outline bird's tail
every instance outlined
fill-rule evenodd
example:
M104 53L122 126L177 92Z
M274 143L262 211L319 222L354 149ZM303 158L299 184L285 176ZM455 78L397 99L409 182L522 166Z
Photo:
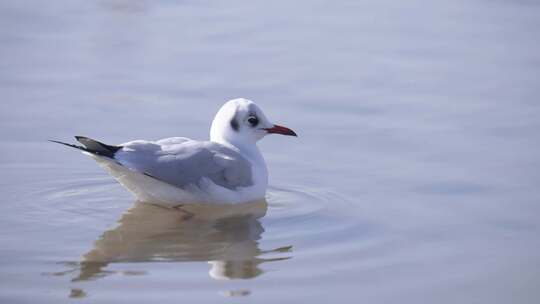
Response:
M114 154L119 150L122 149L122 146L118 146L108 145L92 139L86 137L80 136L75 136L76 140L82 144L83 146L72 144L62 142L54 140L50 140L48 141L64 145L90 153L95 155L104 156L111 158L114 158Z

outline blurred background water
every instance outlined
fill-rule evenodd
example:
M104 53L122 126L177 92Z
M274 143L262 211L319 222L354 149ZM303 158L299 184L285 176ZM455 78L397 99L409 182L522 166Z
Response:
M239 1L148 1L144 0L56 1L5 1L0 2L0 242L0 300L6 303L82 301L92 303L129 302L194 303L230 302L229 297L243 297L255 303L329 302L415 303L538 303L540 296L540 153L540 38L540 5L535 1ZM67 140L74 135L85 135L110 143L178 136L207 139L211 119L223 102L236 96L255 100L272 120L298 131L300 138L267 137L259 144L269 166L271 185L262 217L238 217L189 223L178 214L135 204L132 197L89 158L45 141L49 139Z

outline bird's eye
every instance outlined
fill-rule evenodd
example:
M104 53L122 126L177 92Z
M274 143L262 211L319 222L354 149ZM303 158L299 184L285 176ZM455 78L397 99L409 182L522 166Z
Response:
M258 118L254 116L250 116L247 120L251 125L251 126L255 127L259 123L259 119Z

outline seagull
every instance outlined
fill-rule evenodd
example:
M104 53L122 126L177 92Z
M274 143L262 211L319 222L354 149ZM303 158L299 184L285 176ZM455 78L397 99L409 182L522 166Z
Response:
M95 160L113 176L117 181L134 194L138 200L168 207L180 207L185 204L236 204L264 200L268 183L268 173L265 161L257 145L258 141L269 134L279 134L291 136L298 136L295 132L286 127L271 123L260 108L252 101L241 97L226 102L218 111L211 125L209 141L200 141L182 137L167 138L155 141L143 140L136 140L117 145L109 145L87 137L75 136L76 140L83 146L52 140L50 141L78 149Z

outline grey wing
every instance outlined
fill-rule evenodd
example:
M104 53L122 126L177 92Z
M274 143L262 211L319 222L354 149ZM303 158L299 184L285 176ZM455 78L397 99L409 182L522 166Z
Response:
M182 187L192 184L196 185L203 178L207 178L216 184L229 189L233 189L252 185L251 163L237 152L222 145L211 142L203 142L191 140L186 140L164 145L159 142L154 143L150 142L143 143L139 142L132 146L128 145L114 157L121 163L130 168L175 186Z

